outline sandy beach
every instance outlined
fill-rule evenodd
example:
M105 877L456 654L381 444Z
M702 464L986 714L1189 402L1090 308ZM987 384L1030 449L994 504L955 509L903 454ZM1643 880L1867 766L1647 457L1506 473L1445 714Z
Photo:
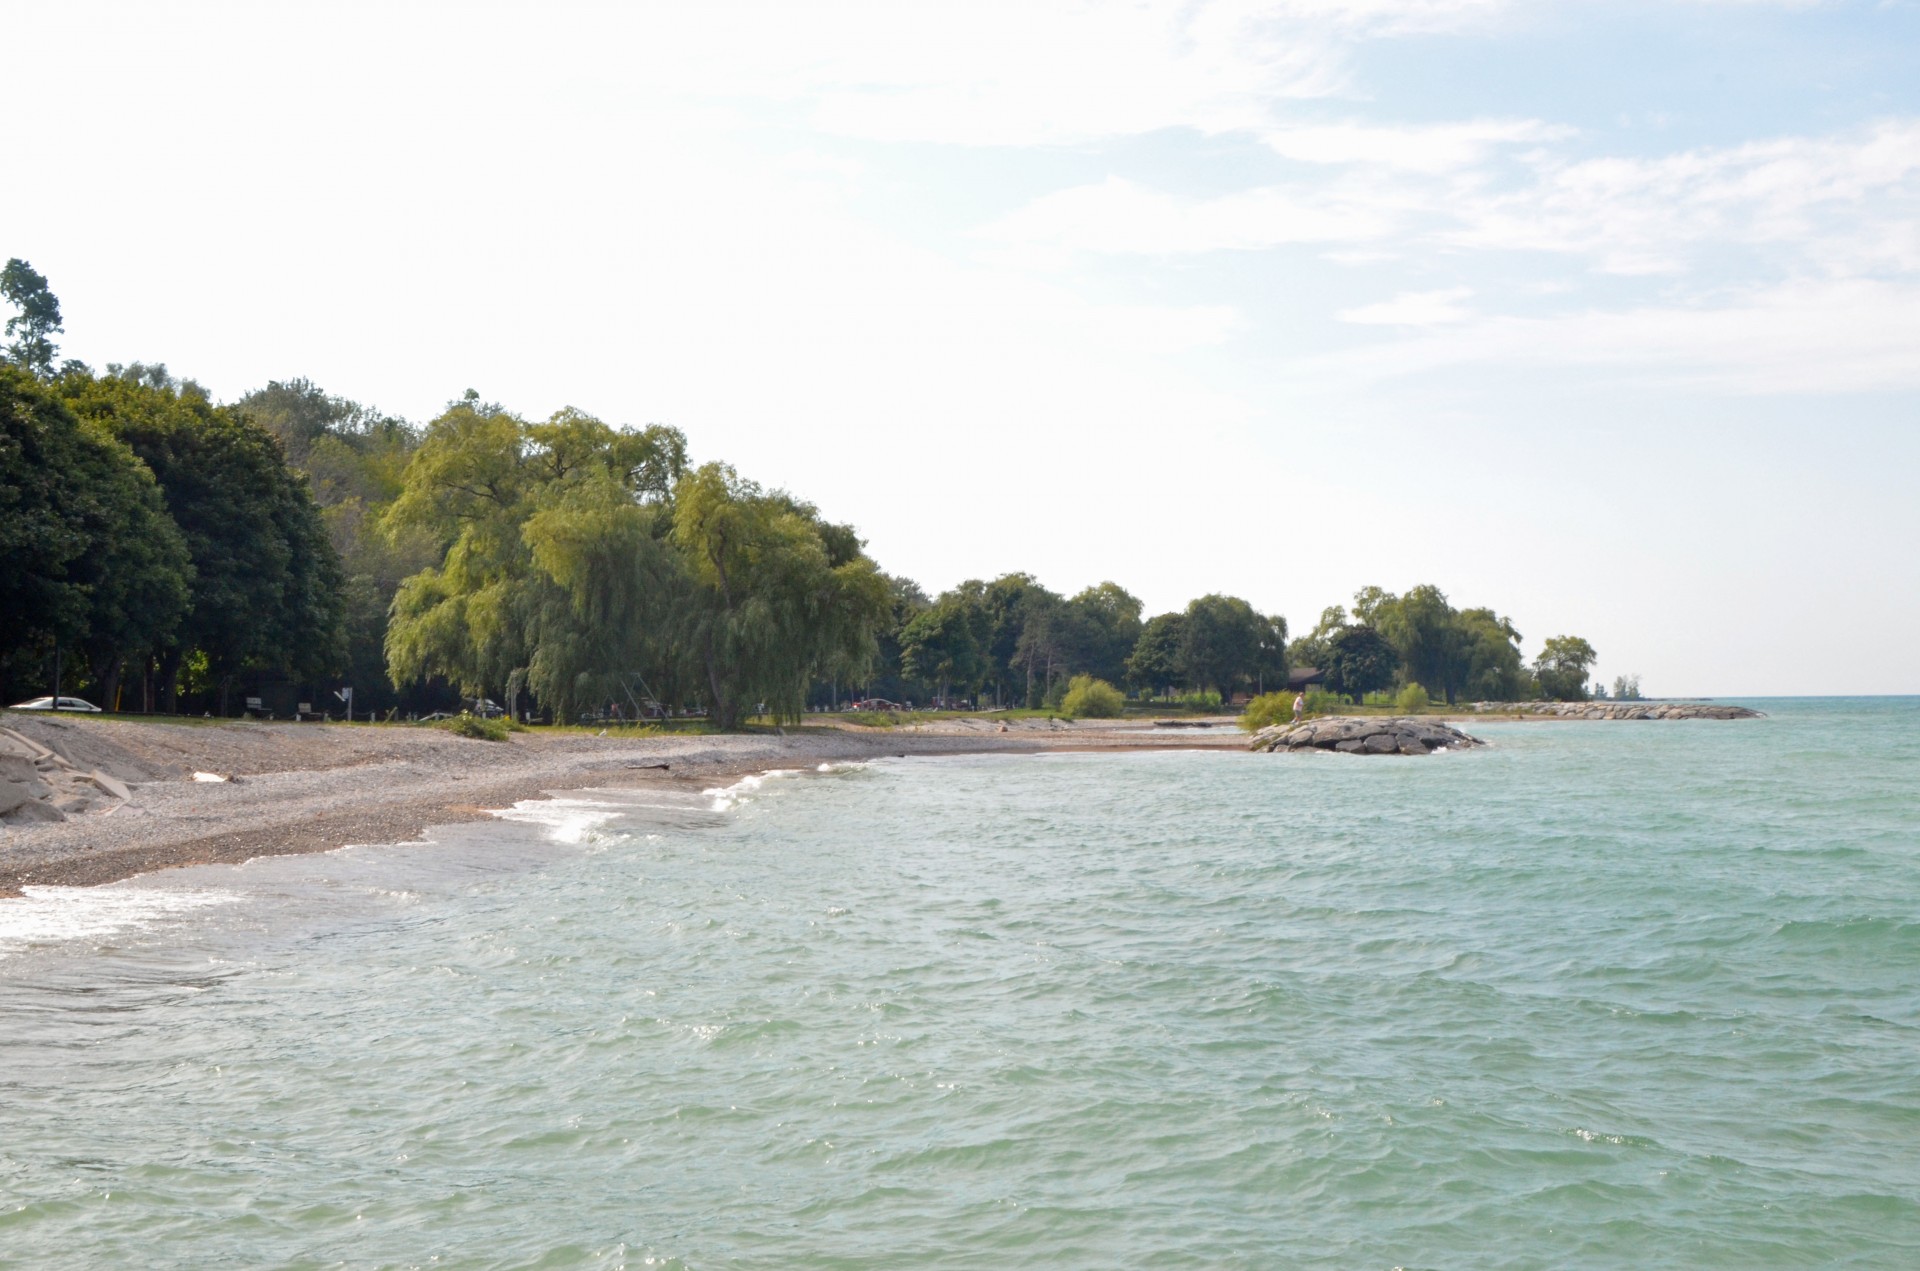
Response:
M81 813L61 823L0 827L0 897L16 895L24 884L94 885L164 868L324 850L356 843L413 841L435 825L484 818L519 801L584 787L617 787L664 781L708 787L753 772L877 758L992 752L1027 753L1073 750L1244 749L1246 736L1225 719L1204 727L1158 728L1148 721L1017 720L1006 729L982 720L951 720L886 729L849 725L723 735L605 735L518 733L505 743L465 739L430 728L240 722L178 723L5 712L0 725L127 784L132 796L126 803ZM195 780L195 772L228 778L223 781Z

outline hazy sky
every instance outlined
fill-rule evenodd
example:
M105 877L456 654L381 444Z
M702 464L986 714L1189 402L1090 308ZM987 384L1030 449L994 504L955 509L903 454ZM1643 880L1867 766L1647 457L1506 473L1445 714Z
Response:
M1108 4L994 3L109 5L0 1L10 111L0 248L47 273L66 311L65 353L91 362L157 360L229 399L274 378L309 377L331 391L424 421L468 387L531 417L571 404L614 422L677 424L700 459L720 457L859 526L883 567L939 588L1020 568L1065 592L1112 577L1160 611L1212 590L1238 593L1303 630L1360 586L1426 583L1514 617L1531 656L1550 634L1587 635L1604 677L1635 671L1658 693L1920 692L1920 6L1908 0L1305 0Z

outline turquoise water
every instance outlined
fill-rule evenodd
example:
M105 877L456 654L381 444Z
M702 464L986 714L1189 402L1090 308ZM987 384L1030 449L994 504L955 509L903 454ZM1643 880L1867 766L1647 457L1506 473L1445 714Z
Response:
M635 791L579 797L417 845L268 860L0 902L0 1265L31 1267L1909 1267L1920 1263L1920 699L1762 702L1771 718L1747 723L1482 725L1492 749L1420 759L1184 753L907 760L750 782L722 796Z

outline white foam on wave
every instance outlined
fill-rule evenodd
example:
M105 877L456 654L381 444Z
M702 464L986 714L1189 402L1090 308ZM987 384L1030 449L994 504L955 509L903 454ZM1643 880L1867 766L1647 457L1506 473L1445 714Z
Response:
M729 786L710 788L702 793L713 801L711 805L713 811L728 811L740 805L769 781L779 778L801 775L801 769L773 769L765 772L744 777Z
M92 940L121 933L149 929L179 915L240 900L240 893L212 890L184 891L142 887L108 886L104 887L26 886L19 898L0 900L0 959L36 947L65 942Z
M545 826L548 830L548 838L558 842L575 844L587 841L598 826L617 817L627 805L595 800L553 798L521 800L509 808L493 810L493 815L499 819Z

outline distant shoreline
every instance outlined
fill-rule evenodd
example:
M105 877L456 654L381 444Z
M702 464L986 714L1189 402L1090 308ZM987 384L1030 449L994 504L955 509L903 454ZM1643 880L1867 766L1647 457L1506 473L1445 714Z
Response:
M941 718L889 727L837 724L733 734L518 733L505 743L471 740L430 728L240 722L171 722L5 712L0 724L132 787L126 805L83 812L60 824L0 825L0 900L33 885L98 885L168 868L333 850L349 844L419 842L433 826L483 820L515 804L585 787L633 787L662 782L702 788L768 770L898 756L1248 749L1250 739L1233 717L1183 718L1180 727L1157 727L1152 719L1092 720ZM1464 725L1592 718L1596 702L1577 712L1527 702L1488 709L1437 709L1424 718ZM195 782L195 771L233 779Z
M523 733L504 743L468 740L434 729L249 723L187 724L6 714L0 724L128 783L134 796L125 806L81 813L63 823L0 828L0 898L18 897L22 886L103 884L163 869L332 850L349 844L418 842L432 826L490 819L498 809L582 787L632 787L661 782L703 788L772 769L891 757L987 753L1032 754L1083 751L1246 749L1246 735L1226 721L1209 729L1157 730L1148 722L1022 720L1008 727L817 727L785 733L639 736ZM194 781L196 771L231 777L221 782Z

